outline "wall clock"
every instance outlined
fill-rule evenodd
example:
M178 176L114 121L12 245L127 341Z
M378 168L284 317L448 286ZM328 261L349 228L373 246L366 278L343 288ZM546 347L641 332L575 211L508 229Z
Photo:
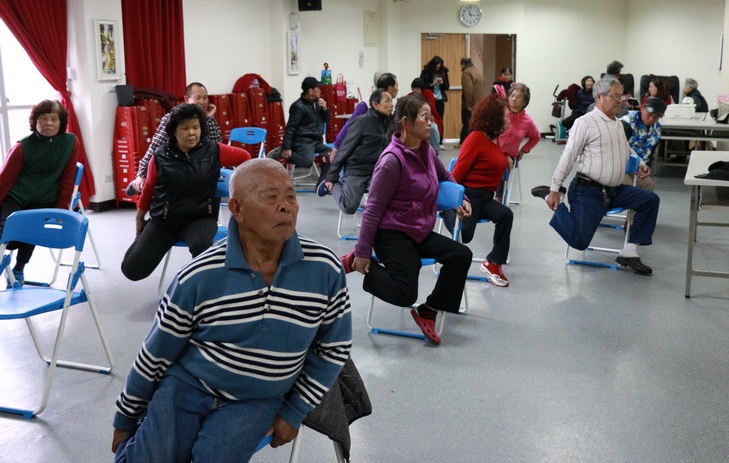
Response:
M459 19L465 26L472 27L478 24L482 16L482 11L477 4L465 4L460 8L459 15Z

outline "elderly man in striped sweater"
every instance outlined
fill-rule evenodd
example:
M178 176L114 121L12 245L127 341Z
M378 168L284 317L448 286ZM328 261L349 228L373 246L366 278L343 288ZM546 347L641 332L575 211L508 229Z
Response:
M303 419L320 401L339 374L351 348L351 314L344 270L338 257L327 247L295 233L298 205L294 187L284 167L273 159L260 159L243 163L232 176L229 207L232 215L227 239L202 253L179 272L161 302L153 327L132 367L125 388L117 400L112 449L116 454L115 462L136 461L183 462L196 461L248 461L262 437L273 432L272 447L294 440Z

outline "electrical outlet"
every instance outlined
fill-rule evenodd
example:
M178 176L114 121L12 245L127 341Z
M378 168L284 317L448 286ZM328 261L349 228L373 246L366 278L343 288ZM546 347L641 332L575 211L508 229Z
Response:
M105 175L104 177L104 181L107 183L109 183L113 182L113 176L111 175Z

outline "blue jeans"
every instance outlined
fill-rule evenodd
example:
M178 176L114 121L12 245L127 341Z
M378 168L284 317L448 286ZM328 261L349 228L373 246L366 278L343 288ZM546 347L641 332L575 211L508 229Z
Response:
M225 401L214 397L191 386L173 376L165 376L149 404L148 413L135 434L119 446L114 463L132 462L179 462L189 463L192 459L195 463L218 462L247 462L273 422L283 403L283 396L266 399L239 401Z
M621 185L606 192L607 203L601 189L579 184L576 178L571 183L568 191L569 209L563 202L559 205L552 218L550 224L571 247L580 250L586 249L589 245L599 224L604 216L607 210L619 207L635 210L635 216L627 242L642 245L648 245L652 243L652 235L656 225L660 199L655 193L627 185Z

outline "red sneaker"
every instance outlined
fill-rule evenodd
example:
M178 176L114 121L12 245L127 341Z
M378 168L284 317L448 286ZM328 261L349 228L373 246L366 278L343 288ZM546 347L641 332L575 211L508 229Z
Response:
M339 257L342 262L345 273L352 273L354 270L352 266L355 257L355 253L356 252L352 251L342 256Z
M437 311L433 310L422 304L416 309L411 309L411 315L427 339L433 344L438 345L442 342L436 331L435 325L436 321Z
M497 286L504 287L509 286L509 281L503 274L501 268L501 264L495 264L486 260L480 265L480 271L488 277L489 281Z

